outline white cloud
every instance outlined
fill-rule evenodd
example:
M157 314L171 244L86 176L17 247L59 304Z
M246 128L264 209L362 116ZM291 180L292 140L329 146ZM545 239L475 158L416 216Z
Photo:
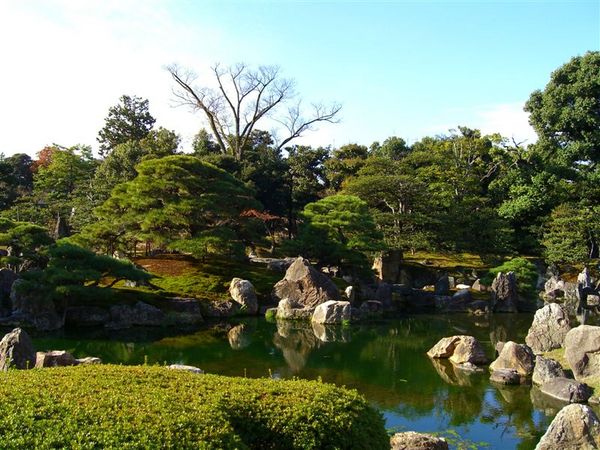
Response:
M214 60L216 55L204 51L201 59L191 50L198 42L218 38L216 31L204 27L190 28L174 19L161 1L136 2L104 1L62 1L41 2L0 2L0 42L4 43L0 55L3 69L0 73L0 123L3 129L0 150L8 154L19 152L35 153L45 145L55 142L67 146L79 143L96 145L95 139L110 106L115 105L122 94L135 95L150 99L150 112L159 119L159 124L187 135L199 127L198 119L182 109L172 109L170 101L171 81L163 66L177 60L191 66L205 66Z
M484 134L499 133L504 137L513 138L517 141L526 141L527 145L537 140L537 136L535 132L528 122L529 116L523 109L523 103L511 103L509 104L502 104L480 109L477 113L478 118L476 121L478 127Z

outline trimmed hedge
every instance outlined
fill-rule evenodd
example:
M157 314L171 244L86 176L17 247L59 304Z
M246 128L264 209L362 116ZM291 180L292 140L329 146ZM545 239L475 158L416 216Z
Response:
M381 416L357 392L314 381L234 378L214 375L197 375L156 366L124 366L102 365L0 372L0 449L59 448L94 449L314 449L389 449L389 442Z

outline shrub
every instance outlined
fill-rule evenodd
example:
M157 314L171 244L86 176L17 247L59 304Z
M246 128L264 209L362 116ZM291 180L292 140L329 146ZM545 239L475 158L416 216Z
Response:
M536 287L538 275L536 266L526 259L519 257L507 261L499 266L490 269L486 275L482 278L482 282L486 285L491 286L493 280L499 272L503 273L514 272L517 278L517 287L520 295L527 298L532 298L536 296Z
M171 448L306 449L310 448L369 449L390 448L381 416L356 392L314 381L235 378L211 375L198 375L159 367L102 365L0 372L0 449L52 448L128 448Z

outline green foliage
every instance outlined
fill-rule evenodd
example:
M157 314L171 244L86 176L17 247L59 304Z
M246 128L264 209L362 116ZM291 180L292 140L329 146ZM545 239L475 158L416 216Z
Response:
M100 155L108 155L117 145L130 141L136 141L145 137L153 127L155 120L150 113L148 108L149 102L139 97L124 95L120 97L118 104L110 108L108 115L105 120L105 125L100 131L97 139L100 144Z
M560 264L565 263L574 264L588 262L593 256L596 243L600 234L600 226L598 219L600 212L600 206L588 207L583 205L561 204L553 210L544 231L542 243L545 248L544 255L547 262Z
M124 279L141 282L148 281L152 276L146 272L138 269L130 262L102 255L98 255L84 248L74 245L67 240L63 240L58 242L48 250L49 260L45 270L28 272L23 275L25 282L23 289L39 292L42 296L52 300L85 302L98 298L107 298L111 295L106 288L97 287L105 277L113 280L109 287Z
M169 249L192 255L193 256L204 261L208 255L220 255L233 257L239 259L244 258L244 246L240 241L234 230L226 227L222 227L216 229L205 231L192 238L180 240L172 242L168 245Z
M199 375L152 366L133 366L129 367L100 365L9 372L1 374L0 393L0 406L6 413L0 417L0 447L7 449L52 448L112 448L215 449L228 448L251 449L296 449L319 448L358 449L384 449L390 446L381 416L357 392L313 381L234 378L211 375Z
M19 197L30 193L33 188L32 160L30 156L22 153L6 157L0 153L0 211L9 208Z
M366 264L365 253L377 251L383 249L382 235L377 229L369 213L367 204L358 197L347 195L337 194L307 205L302 213L305 222L295 243L296 249L306 257L318 259L322 262L363 266Z
M138 140L130 140L116 145L99 166L95 173L94 182L94 188L102 202L108 198L112 189L118 184L132 180L137 174L136 167L141 161L169 156L176 153L180 142L179 136L174 132L161 127L157 130L151 130L142 138Z
M53 243L53 240L48 234L45 228L28 222L18 222L8 219L0 217L0 245L5 247L10 250L8 256L0 258L0 262L4 265L6 265L17 272L33 267L42 268L46 264L48 246Z
M536 287L538 275L536 266L525 258L517 257L505 262L502 265L489 269L488 273L482 279L482 283L486 285L491 286L493 280L499 272L503 273L514 272L517 279L517 288L520 295L527 298L534 298L537 292Z
M86 229L84 235L94 247L103 248L109 255L118 248L130 253L136 242L146 242L163 248L175 242L179 248L183 244L179 241L208 237L203 233L225 227L236 231L243 228L244 221L240 214L244 209L261 207L252 197L252 193L238 180L221 169L190 156L178 155L144 161L137 166L138 176L130 182L118 185L113 191L110 198L95 211L100 220ZM219 238L218 234L213 234L212 238ZM190 248L197 245L191 241Z

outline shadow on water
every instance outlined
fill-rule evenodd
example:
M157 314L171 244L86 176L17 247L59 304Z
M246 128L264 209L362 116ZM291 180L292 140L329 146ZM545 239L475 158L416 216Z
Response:
M153 328L116 331L98 330L65 330L56 333L33 336L39 350L65 349L78 356L99 356L106 362L129 364L165 364L180 363L198 366L210 373L238 376L318 379L356 389L384 414L388 428L401 430L434 431L454 430L468 442L487 442L490 448L512 449L532 449L561 405L552 404L538 391L527 386L511 387L497 386L490 383L488 370L473 373L462 371L446 361L432 360L424 353L441 338L455 334L472 334L483 344L490 358L494 358L494 347L497 341L515 340L522 343L532 319L532 315L515 314L478 317L463 315L433 316L418 316L382 322L333 327L302 322L280 321L273 323L260 319L247 319L232 323L214 323L190 330Z

